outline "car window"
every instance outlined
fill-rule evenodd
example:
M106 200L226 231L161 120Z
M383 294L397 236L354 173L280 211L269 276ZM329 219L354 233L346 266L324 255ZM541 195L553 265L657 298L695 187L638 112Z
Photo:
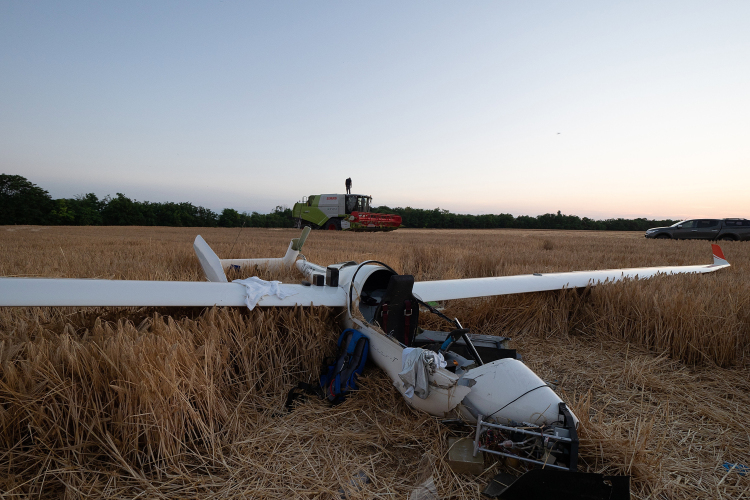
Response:
M725 224L728 226L750 226L750 220L742 220L736 219L734 220L725 220Z
M697 221L695 220L687 220L689 221L684 221L681 225L682 228L695 228L696 226Z
M719 220L701 220L697 221L697 228L709 228L718 225Z

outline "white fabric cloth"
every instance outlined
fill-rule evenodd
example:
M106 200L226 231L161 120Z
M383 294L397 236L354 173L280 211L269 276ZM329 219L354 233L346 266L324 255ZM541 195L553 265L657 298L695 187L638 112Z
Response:
M246 295L245 302L250 311L255 307L262 297L269 295L276 295L278 298L283 299L289 296L296 294L296 292L291 292L283 286L280 281L266 281L256 277L252 277L241 280L234 280L235 283L242 284L246 289Z
M442 353L438 353L433 351L426 351L429 353L433 356L435 364L437 368L445 368L447 367L447 363Z
M402 370L399 375L406 389L404 394L411 399L415 394L422 399L426 399L429 395L429 376L435 373L436 368L444 368L447 364L442 354L432 351L419 348L405 348L402 352Z

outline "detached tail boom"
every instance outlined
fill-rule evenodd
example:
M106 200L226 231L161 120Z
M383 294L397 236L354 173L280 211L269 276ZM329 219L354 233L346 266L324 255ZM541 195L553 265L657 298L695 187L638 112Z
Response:
M310 231L310 227L305 227L300 237L291 240L284 257L278 258L237 259L219 259L223 270L227 270L233 267L257 267L271 271L282 269L288 269L293 266L299 254Z

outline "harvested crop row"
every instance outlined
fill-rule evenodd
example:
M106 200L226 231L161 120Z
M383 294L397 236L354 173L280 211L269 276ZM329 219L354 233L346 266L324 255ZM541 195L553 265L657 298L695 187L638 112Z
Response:
M454 475L445 463L447 429L429 416L411 410L380 371L370 368L357 395L336 409L311 400L288 414L282 409L286 392L298 379L311 380L339 333L333 310L265 310L4 308L0 310L0 462L3 496L97 496L202 497L219 494L227 497L326 498L345 490L351 498L402 497L431 475L443 497L474 498L499 465L493 465L479 478ZM750 434L741 416L750 404L749 246L732 242L723 246L733 267L711 276L682 276L593 288L586 292L543 293L452 303L447 310L479 332L510 335L532 369L554 385L582 419L582 468L633 475L635 498L740 498L750 490L747 478L723 468L724 463L744 463ZM421 279L711 262L707 243L646 241L636 234L532 231L400 231L388 234L313 233L304 248L309 260L320 263L377 258ZM192 252L193 230L169 228L12 228L0 229L0 275L199 280L202 272ZM202 229L202 234L222 258L280 256L297 231ZM300 278L292 272L266 277L295 282ZM423 314L424 325L444 326Z

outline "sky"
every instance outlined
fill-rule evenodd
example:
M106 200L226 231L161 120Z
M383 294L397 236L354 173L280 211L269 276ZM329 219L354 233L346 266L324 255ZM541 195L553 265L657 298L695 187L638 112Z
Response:
M750 1L511 2L371 1L68 2L3 0L0 4L0 173L22 175L58 199L92 192L101 197L119 192L143 202L187 201L219 211L224 208L265 213L313 194L344 192L344 179L352 177L354 192L373 196L373 205L446 209L455 213L533 215L554 212L597 218L749 217L750 210Z

